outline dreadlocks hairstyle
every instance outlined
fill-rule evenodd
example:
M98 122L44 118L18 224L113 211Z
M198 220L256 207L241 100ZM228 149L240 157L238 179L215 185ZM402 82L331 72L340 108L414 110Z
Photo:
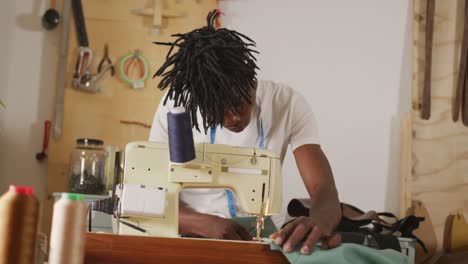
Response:
M182 106L191 113L192 125L200 132L197 116L197 110L199 110L203 119L203 127L206 134L208 128L224 124L224 111L231 111L238 114L238 107L245 101L252 105L251 90L256 86L256 68L256 58L252 55L258 51L251 49L257 45L252 39L238 32L224 28L217 29L214 25L221 14L217 9L209 13L207 17L207 26L192 31L184 34L175 34L171 36L178 38L173 42L153 42L157 44L170 46L165 62L154 75L163 77L157 87L161 90L169 88L164 102L164 106L169 98L174 101L174 106ZM173 53L175 47L179 49Z

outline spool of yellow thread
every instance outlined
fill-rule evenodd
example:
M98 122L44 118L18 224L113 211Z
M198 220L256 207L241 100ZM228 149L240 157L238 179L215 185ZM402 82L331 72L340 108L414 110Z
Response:
M15 186L10 186L9 191L0 197L0 264L30 264L35 262L39 212L39 202L33 193L33 189L29 187Z

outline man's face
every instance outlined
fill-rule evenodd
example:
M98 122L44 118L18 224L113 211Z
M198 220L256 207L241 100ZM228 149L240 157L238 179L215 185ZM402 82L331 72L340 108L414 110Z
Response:
M243 101L239 107L237 112L238 113L226 110L224 114L224 122L223 126L234 133L238 133L243 131L247 127L250 122L252 115L253 108L255 107L256 102L255 97L256 99L256 89L251 89L250 97L251 103L250 105L247 101Z

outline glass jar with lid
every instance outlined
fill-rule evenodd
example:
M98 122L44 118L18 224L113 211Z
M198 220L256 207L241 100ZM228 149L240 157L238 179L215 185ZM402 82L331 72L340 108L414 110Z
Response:
M106 194L106 182L107 182L105 170L106 165L107 153L103 147L104 142L102 140L96 139L81 138L76 141L76 147L72 152L70 158L68 181L68 191L70 192L84 194L95 194L97 195Z

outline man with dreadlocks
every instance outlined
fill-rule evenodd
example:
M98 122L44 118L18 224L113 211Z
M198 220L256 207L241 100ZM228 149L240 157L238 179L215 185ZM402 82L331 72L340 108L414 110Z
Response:
M163 77L158 86L161 90L169 88L155 115L149 141L168 142L167 113L174 107L182 106L191 113L195 143L207 142L234 145L244 147L262 147L276 151L283 162L289 144L292 148L296 163L312 202L311 217L295 219L271 237L287 252L292 251L299 242L305 239L301 252L308 255L316 242L321 241L324 248L331 248L339 245L341 237L333 232L342 217L338 196L330 166L319 144L315 118L307 102L301 95L285 85L267 81L258 81L256 75L255 42L246 36L235 31L222 28L217 29L213 25L220 13L216 10L209 13L207 19L208 25L184 34L175 34L176 40L170 43L159 42L155 44L171 46L165 62L155 75ZM249 233L240 226L233 222L229 218L240 214L239 207L231 193L221 189L186 189L180 193L179 232L211 238L247 240L251 239ZM273 220L280 224L280 215Z

